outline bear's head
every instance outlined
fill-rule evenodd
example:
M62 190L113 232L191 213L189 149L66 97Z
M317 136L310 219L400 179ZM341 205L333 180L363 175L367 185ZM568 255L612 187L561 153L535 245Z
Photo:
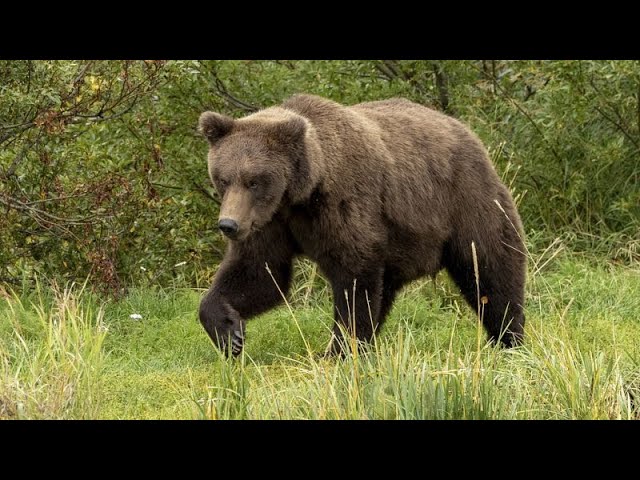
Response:
M208 167L211 180L220 195L221 201L218 227L231 240L242 241L271 221L285 199L293 203L299 202L309 195L317 182L309 156L308 139L311 125L304 117L283 109L274 107L238 120L213 112L205 112L200 116L199 129L209 142Z

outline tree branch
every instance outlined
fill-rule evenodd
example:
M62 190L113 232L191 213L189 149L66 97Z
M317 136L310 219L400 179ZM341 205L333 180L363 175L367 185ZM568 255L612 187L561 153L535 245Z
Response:
M635 147L637 151L640 151L640 143L635 139L633 137L622 124L624 122L622 117L615 107L608 102L595 83L593 76L592 75L589 79L590 84L594 90L607 106L609 106L618 119L617 121L608 115L598 106L593 107L604 118L616 127Z
M24 159L28 150L32 148L39 142L42 135L42 131L39 131L35 139L30 141L28 140L16 156L6 172L3 172L3 177L8 178L13 176L18 167Z
M36 214L40 217L44 217L52 222L57 222L61 224L78 225L92 224L91 220L94 220L98 218L107 218L113 215L90 215L85 217L69 218L63 218L49 213L33 206L33 202L25 203L10 197L0 191L0 202L9 208Z
M209 200L213 201L215 203L219 206L221 205L219 198L215 195L211 194L208 190L198 183L192 180L192 184L195 188L197 192L202 194L203 195Z
M595 106L595 110L604 118L612 124L635 146L637 151L640 151L640 145L626 130L621 124L614 119L609 116L599 107Z
M245 102L230 94L221 79L218 77L217 72L213 71L211 73L213 77L216 89L221 97L229 103L237 108L239 108L249 112L255 112L261 108Z
M435 76L435 81L439 96L439 102L441 107L444 112L449 112L449 100L448 81L448 77L441 63L437 62L433 62L432 66Z
M384 62L386 61L379 61L374 64L376 69L382 74L384 78L390 81L391 81L398 76L388 67L388 65Z
M561 158L554 147L545 136L544 133L531 117L525 109L514 99L510 95L497 81L495 77L495 70L491 74L493 78L493 84L508 101L529 121L536 131L541 137L558 162L562 162ZM477 66L471 64L472 68L481 71ZM492 68L496 65L492 63Z
M638 83L638 88L636 101L637 107L637 128L640 133L640 80Z

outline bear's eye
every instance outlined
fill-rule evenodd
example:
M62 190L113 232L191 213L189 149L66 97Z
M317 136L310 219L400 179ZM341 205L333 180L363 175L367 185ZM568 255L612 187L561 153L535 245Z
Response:
M229 185L229 181L228 180L218 179L218 181L220 185L222 188L225 188Z
M258 187L258 182L254 181L250 181L247 186L248 186L249 189L254 190Z

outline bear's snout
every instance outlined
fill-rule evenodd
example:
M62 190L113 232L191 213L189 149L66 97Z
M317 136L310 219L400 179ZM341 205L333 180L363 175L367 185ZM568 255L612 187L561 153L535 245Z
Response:
M236 221L232 219L228 218L221 218L218 223L218 227L222 233L231 239L236 238L238 231L238 225Z
M242 241L248 236L251 230L254 214L254 200L251 191L236 185L231 185L225 193L220 207L219 216L218 227L225 236L232 240Z

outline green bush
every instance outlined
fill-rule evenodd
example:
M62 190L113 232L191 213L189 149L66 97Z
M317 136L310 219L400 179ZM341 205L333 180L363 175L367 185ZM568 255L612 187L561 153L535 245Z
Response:
M183 283L206 286L224 251L224 243L215 229L218 201L206 175L206 144L196 133L197 118L203 110L211 109L238 116L278 103L295 92L316 93L348 104L400 95L442 110L466 121L486 143L497 167L517 198L532 250L541 249L559 236L573 250L595 253L627 261L640 258L640 62L623 61L0 61L0 282L18 283L37 274L62 280L92 279L94 285L119 294L129 285Z

